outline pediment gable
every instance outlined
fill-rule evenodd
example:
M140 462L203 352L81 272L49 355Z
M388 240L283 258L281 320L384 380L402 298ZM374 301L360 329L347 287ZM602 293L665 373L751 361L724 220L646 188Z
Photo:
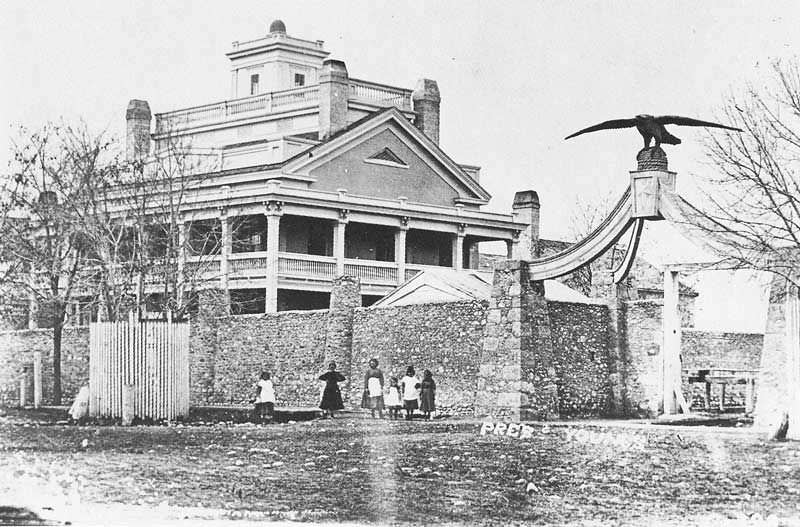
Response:
M404 161L388 147L386 147L365 159L366 162L380 163L403 168L407 168L408 164Z
M353 194L394 199L402 196L413 202L437 204L451 206L456 203L486 204L491 197L476 181L454 162L434 143L415 127L397 109L392 108L379 112L289 161L282 170L284 174L311 178L310 188L334 191L343 187Z

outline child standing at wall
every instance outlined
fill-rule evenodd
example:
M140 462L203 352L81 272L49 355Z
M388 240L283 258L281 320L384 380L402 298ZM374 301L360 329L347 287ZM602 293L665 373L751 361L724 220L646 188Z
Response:
M261 373L260 379L257 384L255 405L257 417L262 423L267 422L272 422L274 414L275 394L273 383L269 372L265 371Z
M365 375L364 387L366 398L365 396L366 407L370 409L372 417L375 418L376 410L379 418L383 418L384 401L383 394L384 377L382 370L378 369L379 361L373 358L369 362L369 366Z
M386 400L386 405L389 410L389 418L393 420L399 419L400 411L402 407L402 402L400 396L399 386L397 377L392 376L390 379L390 383Z
M335 369L338 367L334 361L329 364L329 371L320 376L318 380L326 382L322 395L320 406L324 413L327 412L330 418L334 418L335 411L344 409L340 389L337 383L345 381L345 377Z
M403 398L403 405L406 411L406 420L412 420L414 411L420 407L418 401L419 397L418 390L420 387L419 379L415 375L415 371L413 366L408 366L406 374L401 380L401 390Z
M420 385L421 389L420 400L420 408L427 420L432 419L432 414L435 410L435 396L436 386L432 376L432 372L426 369L423 373L423 379Z

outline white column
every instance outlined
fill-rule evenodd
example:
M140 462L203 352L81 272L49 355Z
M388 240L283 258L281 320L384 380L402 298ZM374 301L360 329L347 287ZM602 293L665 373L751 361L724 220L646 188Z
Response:
M280 219L282 207L282 202L270 201L267 205L266 215L267 231L267 260L265 302L265 312L270 313L277 312L278 271Z
M517 241L515 240L506 240L507 252L507 258L510 259L514 258L514 256L517 251Z
M336 277L344 275L345 244L346 244L345 238L346 226L348 222L347 216L348 210L342 209L339 213L339 218L334 228L334 254L336 261Z
M681 387L681 364L680 359L681 329L679 307L679 272L665 268L664 273L663 329L663 338L662 353L663 365L662 372L663 413L669 415L677 413L679 401L683 397L676 393Z
M227 209L221 208L219 218L221 226L221 236L220 267L220 287L227 295L229 280L229 258L231 251L232 240L231 238L230 219L227 213Z
M463 224L458 226L458 231L453 241L452 248L452 265L455 270L461 270L463 267L463 248L465 233Z
M395 233L395 259L398 271L398 284L402 284L405 280L406 260L406 243L408 227L407 218L404 223Z

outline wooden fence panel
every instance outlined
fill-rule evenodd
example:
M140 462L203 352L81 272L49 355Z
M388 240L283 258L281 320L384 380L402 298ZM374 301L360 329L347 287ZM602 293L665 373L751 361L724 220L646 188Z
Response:
M154 321L140 322L132 317L127 321L105 322L92 323L90 327L90 415L98 417L122 417L123 387L133 385L133 409L135 417L162 420L172 420L189 414L189 379L188 370L189 324L172 322L171 317L166 322Z

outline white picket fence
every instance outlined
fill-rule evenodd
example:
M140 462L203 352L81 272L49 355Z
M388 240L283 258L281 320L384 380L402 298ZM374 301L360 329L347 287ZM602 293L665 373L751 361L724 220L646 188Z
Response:
M189 324L185 322L135 321L132 316L127 322L99 322L90 324L90 391L89 412L91 416L98 417L165 419L169 420L188 415L189 407Z

